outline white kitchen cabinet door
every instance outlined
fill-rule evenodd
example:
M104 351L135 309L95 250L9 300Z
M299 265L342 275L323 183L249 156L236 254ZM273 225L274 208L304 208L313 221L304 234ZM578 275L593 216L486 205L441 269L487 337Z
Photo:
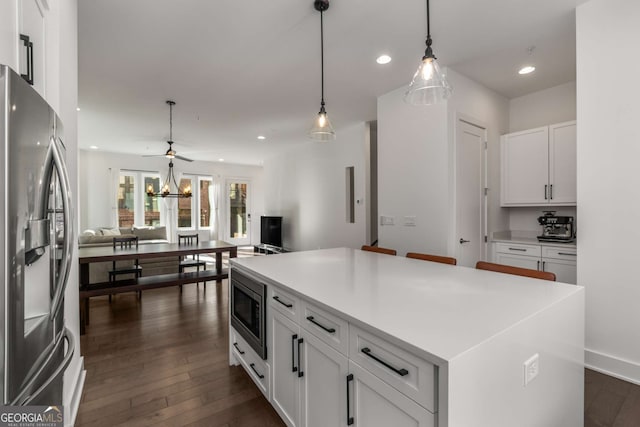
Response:
M549 126L549 147L550 157L549 180L549 204L575 204L577 200L576 183L576 121Z
M541 258L537 257L525 256L509 254L501 253L496 253L496 263L505 265L536 270L539 270Z
M304 337L304 341L301 347L301 368L303 372L300 400L301 422L301 427L320 427L333 426L338 427L347 426L347 401L346 384L348 372L348 358L341 354L319 339L308 333Z
M298 325L279 312L271 309L271 345L270 349L272 373L272 380L271 403L280 416L289 427L300 427L299 418L300 381L299 374L299 349L300 329Z
M517 205L539 205L548 203L549 154L548 133L548 127L543 127L505 135L501 138L501 202L502 206Z
M551 272L556 275L556 281L566 283L573 284L577 284L577 266L575 261L571 261L556 259L542 258L542 267L543 271Z
M358 427L434 427L434 415L357 364L349 361L349 369L354 378L349 386L350 402L349 415L353 417L353 426Z

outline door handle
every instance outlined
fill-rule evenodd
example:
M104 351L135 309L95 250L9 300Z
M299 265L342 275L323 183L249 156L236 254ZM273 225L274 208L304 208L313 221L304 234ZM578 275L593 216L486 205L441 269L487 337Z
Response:
M59 335L49 355L40 368L31 378L11 404L12 406L23 405L27 405L40 395L55 379L61 375L68 366L74 353L74 338L72 333L65 327ZM30 394L27 393L34 385L43 371L51 361L54 355L65 340L67 343L67 351L61 363L51 375L34 391Z
M297 340L298 346L298 355L297 353L298 361L298 378L300 378L304 376L304 372L302 370L300 362L301 346L301 345L304 341L303 338L301 338Z
M27 74L21 74L21 77L31 85L35 84L34 83L33 78L34 73L33 72L33 42L30 41L30 37L28 35L20 34L20 39L23 43L23 44L26 49L27 69Z
M548 186L549 185L545 185L544 190L544 199L547 200L548 198L547 194Z
M298 367L296 367L295 362L295 346L298 335L296 334L294 335L292 335L292 345L291 352L292 368L292 372L296 372L298 371Z
M62 263L58 278L54 292L51 308L51 321L54 321L62 304L72 261L73 243L73 225L71 219L71 212L72 206L70 192L70 186L65 163L64 158L58 144L58 140L52 138L51 143L53 159L59 180L63 206L63 253L61 259Z
M405 376L409 374L408 370L401 368L400 369L393 366L388 363L372 353L372 351L367 347L366 347L359 350L367 356L371 358L397 374L401 376Z
M349 374L346 378L346 386L347 408L347 425L353 425L354 421L354 417L351 416L350 407L351 406L350 401L350 390L349 383L354 380L354 378L353 374Z
M470 240L466 240L462 238L460 238L459 243L462 244L470 242Z

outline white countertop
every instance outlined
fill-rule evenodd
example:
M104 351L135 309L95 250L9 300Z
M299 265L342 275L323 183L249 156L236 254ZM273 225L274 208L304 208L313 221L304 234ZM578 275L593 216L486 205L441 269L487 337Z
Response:
M350 320L354 319L396 338L435 358L448 361L519 322L577 292L581 292L583 287L430 262L345 248L335 248L256 257L232 259L232 265L246 268L293 292L335 309Z
M555 242L542 242L537 239L537 233L533 232L502 231L501 231L499 232L494 232L491 238L492 242L518 243L548 246L577 249L577 244L575 240L569 243Z

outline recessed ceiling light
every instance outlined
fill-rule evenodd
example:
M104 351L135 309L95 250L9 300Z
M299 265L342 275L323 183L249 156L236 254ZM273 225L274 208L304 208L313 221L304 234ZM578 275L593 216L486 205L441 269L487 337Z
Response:
M226 161L222 158L218 159L219 162L223 162Z
M89 148L93 150L97 150L98 148L98 146L93 145L89 147Z
M81 110L80 107L77 107L77 111L80 111Z
M533 73L531 72L535 71L535 67L533 66L525 66L518 71L519 74L523 75Z
M258 138L257 139L261 140L265 140L266 138L265 136L261 135L260 135L256 137Z
M388 64L390 61L391 63L391 57L385 54L386 55L382 55L377 58L376 61L379 64L383 64L381 65Z

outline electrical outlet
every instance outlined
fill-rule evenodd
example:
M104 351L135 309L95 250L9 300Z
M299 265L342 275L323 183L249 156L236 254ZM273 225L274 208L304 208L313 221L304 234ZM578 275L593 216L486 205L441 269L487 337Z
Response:
M539 372L539 354L536 353L524 362L524 386L527 386L532 380L536 378Z

